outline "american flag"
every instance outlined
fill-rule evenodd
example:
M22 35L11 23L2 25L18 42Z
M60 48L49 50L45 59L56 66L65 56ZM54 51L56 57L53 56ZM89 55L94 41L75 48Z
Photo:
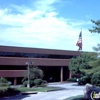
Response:
M79 35L79 38L76 44L76 46L80 47L79 48L78 51L81 50L82 50L82 30Z

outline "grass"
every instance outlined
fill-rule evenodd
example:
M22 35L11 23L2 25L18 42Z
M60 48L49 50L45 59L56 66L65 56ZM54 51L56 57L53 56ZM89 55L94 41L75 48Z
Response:
M4 86L6 87L0 87L0 90L4 90L10 87L8 86Z
M35 91L40 92L44 92L53 91L60 90L62 88L54 87L36 87L30 88L24 87L20 87L16 88L15 86L15 89L21 91L22 92ZM0 90L4 90L8 88L9 87L0 87ZM13 88L14 88L14 87L13 86Z
M66 99L63 100L85 100L84 97L84 95L80 95L76 96L70 97Z
M53 91L61 89L62 88L50 87L37 87L29 88L25 87L21 87L16 89L20 90L18 91L24 92L31 91L44 92Z
M7 87L0 87L0 97L4 97L16 95L20 93L22 93L24 95L32 93L33 94L40 92L43 92L54 91L62 89L63 88L53 87L34 87L30 88L24 87L13 87L7 86L9 87L5 86Z

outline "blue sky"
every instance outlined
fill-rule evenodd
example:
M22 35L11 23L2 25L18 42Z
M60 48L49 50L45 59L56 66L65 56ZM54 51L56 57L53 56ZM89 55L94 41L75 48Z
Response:
M99 37L100 39L100 34L91 33L87 30L92 28L93 24L91 23L91 19L98 20L99 20L100 13L98 11L100 8L100 0L95 0L97 1L91 0L42 0L0 0L0 45L13 46L29 47L38 48L58 49L65 50L72 50L76 51L79 49L76 45L81 28L82 28L83 52L84 51L93 51L92 47L97 45L100 42Z

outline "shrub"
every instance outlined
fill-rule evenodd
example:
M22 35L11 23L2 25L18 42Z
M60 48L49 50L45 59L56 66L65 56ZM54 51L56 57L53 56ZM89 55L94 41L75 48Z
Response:
M91 83L91 76L90 75L86 75L86 76L81 77L78 82L79 85L85 85L87 83Z
M42 80L40 79L40 83L39 80L39 79L35 80L35 82L38 80L39 83L37 85L36 83L35 86L44 87L48 86L47 85L47 81L46 80Z
M13 88L8 88L4 90L0 90L0 97L11 96L15 95L20 93L20 91Z
M47 84L47 81L46 80L42 80L42 84Z
M48 84L43 84L43 83L39 85L37 85L35 86L42 87L46 87L47 85Z
M47 81L40 79L33 79L35 80L30 80L30 87L35 86L40 86L41 84L42 87L46 86L47 82ZM24 87L27 87L28 81L24 81L23 84Z
M70 78L68 79L67 80L67 81L74 82L78 81L77 80L76 78Z
M30 73L29 78L31 80L38 79L42 79L44 75L42 70L39 68L34 66L30 66L29 73ZM27 79L28 79L28 70L26 70L26 72L25 76L22 81L22 82Z
M20 94L20 91L15 89L16 88L8 88L5 92L5 94L14 95L18 94L19 92Z
M94 73L94 74L91 79L91 84L98 86L100 86L100 73Z
M35 79L34 82L35 85L40 85L42 83L42 79Z
M32 80L30 80L30 85L31 87L34 86L34 81ZM28 81L24 81L23 84L23 86L27 87Z
M7 79L6 79L2 77L0 79L1 84L2 83L8 83Z
M26 87L28 82L26 81L24 81L23 83L23 87L24 85Z
M3 86L1 87L6 86L11 86L7 83L4 83L0 84L0 86Z

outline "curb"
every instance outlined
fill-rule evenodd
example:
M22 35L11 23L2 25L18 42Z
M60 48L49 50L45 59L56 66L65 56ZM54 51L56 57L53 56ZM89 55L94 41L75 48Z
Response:
M39 93L37 92L35 92L31 91L33 92L30 91L28 92L23 92L20 94L24 95L35 94Z

